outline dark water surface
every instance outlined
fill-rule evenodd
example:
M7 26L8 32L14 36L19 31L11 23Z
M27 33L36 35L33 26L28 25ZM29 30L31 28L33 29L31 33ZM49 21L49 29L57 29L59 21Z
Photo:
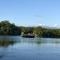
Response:
M19 36L0 36L0 60L60 60L60 39L52 38L23 38Z

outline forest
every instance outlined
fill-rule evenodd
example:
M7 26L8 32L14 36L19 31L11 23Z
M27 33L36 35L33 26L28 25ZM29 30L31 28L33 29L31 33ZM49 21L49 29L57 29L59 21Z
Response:
M0 35L10 35L14 36L17 35L15 36L19 35L23 34L21 33L28 34L28 33L36 35L37 37L50 38L60 38L60 28L58 29L51 28L53 29L46 27L48 28L41 27L43 26L31 27L19 26L17 26L13 23L8 22L10 21L4 20L5 21L1 21L0 24Z

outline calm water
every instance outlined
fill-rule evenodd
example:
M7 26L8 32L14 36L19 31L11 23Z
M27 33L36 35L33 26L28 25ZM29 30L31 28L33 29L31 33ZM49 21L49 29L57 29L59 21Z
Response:
M60 60L60 39L44 38L23 38L19 36L0 36L0 60Z

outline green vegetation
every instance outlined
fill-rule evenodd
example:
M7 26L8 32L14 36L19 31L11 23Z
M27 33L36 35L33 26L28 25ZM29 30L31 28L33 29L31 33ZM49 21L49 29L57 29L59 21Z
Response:
M38 27L22 27L22 30L21 31L25 33L24 34L28 33L26 34L30 33L34 34L38 37L49 38L60 38L60 29L54 29L48 28L44 28L40 26ZM20 26L20 28L21 28L21 27ZM23 31L23 30L24 30L25 31Z
M14 24L12 24L7 21L3 21L1 22L0 23L0 35L20 35L21 33L20 29L21 31L21 29Z
M45 37L50 38L48 37L55 38L60 38L60 29L56 29L44 28L40 26L36 27L27 27L21 26L17 26L14 24L12 24L8 21L4 21L0 22L0 35L21 35L21 33L25 34L29 34L28 33L36 35L38 37L42 37L47 38Z

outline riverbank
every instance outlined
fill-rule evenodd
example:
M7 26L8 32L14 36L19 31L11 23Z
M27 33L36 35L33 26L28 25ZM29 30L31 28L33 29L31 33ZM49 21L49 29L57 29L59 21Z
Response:
M33 35L33 34L38 37L49 38L60 38L60 27L59 29L55 28L43 27L42 26L32 27L18 26L14 25L16 24L11 23L8 21L1 21L0 24L0 35L7 36L5 35L12 36L19 36L17 35L21 36L23 32L24 36L25 34L29 34Z

